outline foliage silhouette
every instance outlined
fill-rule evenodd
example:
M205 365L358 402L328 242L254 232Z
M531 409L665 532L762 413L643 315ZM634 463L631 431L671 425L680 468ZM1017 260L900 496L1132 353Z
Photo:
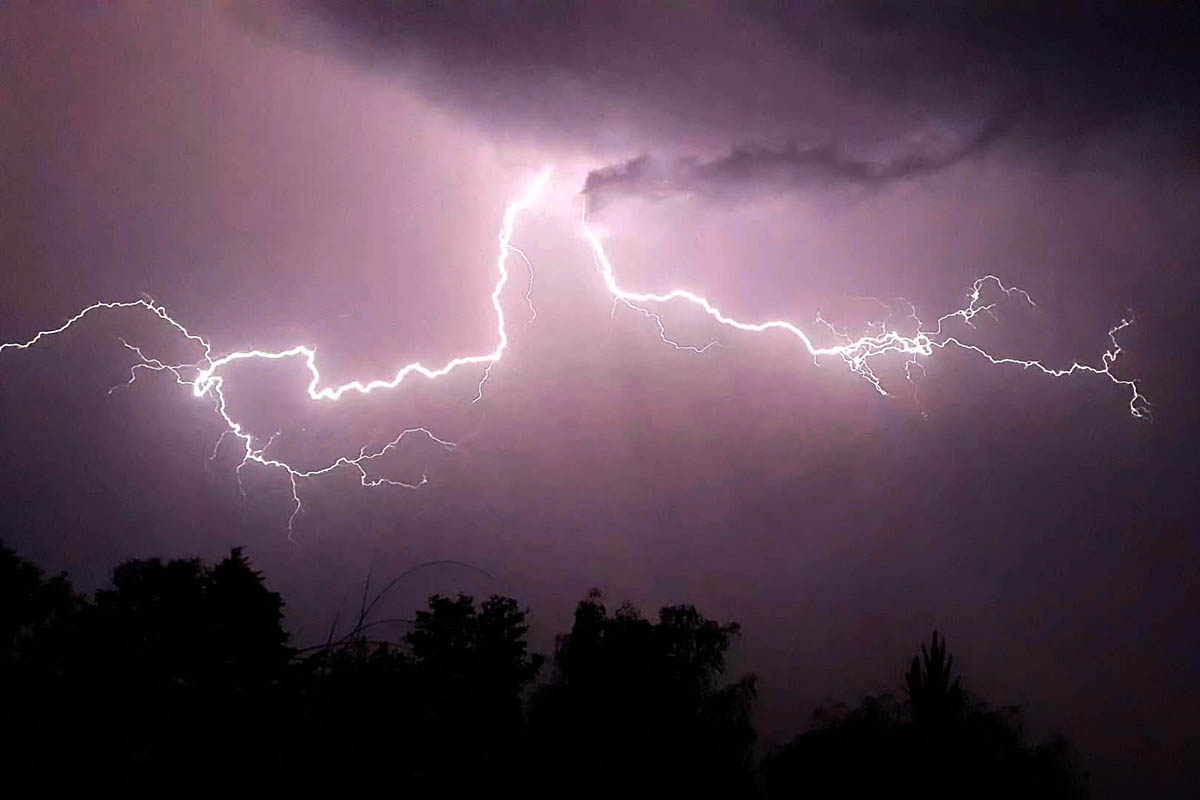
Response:
M425 611L418 611L401 648L386 642L373 642L365 636L370 622L361 616L348 637L308 655L298 667L304 710L303 740L295 743L294 751L308 751L312 759L345 763L387 763L391 772L403 776L411 788L460 792L516 787L525 776L522 749L528 737L521 699L541 667L541 656L528 653L526 614L513 599L494 596L477 606L472 597L461 595L454 599L433 594Z
M89 754L101 771L118 773L133 768L167 776L197 763L237 763L249 752L261 750L264 720L275 720L284 702L280 690L291 656L283 623L281 597L268 589L238 549L210 568L197 559L163 562L158 559L127 561L113 571L113 589L99 591L83 617L83 651L75 681L82 693L79 703L92 719L105 719L109 734Z
M857 707L818 711L815 727L754 766L754 676L726 682L727 656L740 628L710 620L689 605L665 606L653 622L627 604L610 613L596 591L578 604L570 631L557 638L551 673L537 685L544 659L528 650L528 612L508 597L433 596L410 620L370 620L392 581L371 599L366 583L358 619L344 636L301 651L291 648L283 624L283 602L238 549L211 566L197 559L126 561L113 570L112 587L85 598L62 576L50 577L0 544L0 735L9 779L56 776L67 763L75 773L116 786L180 787L180 780L315 779L347 785L367 773L380 773L417 795L520 794L527 796L678 795L735 797L858 796L920 792L924 797L1080 797L1086 788L1075 754L1061 738L1036 747L1026 743L1015 709L992 709L963 689L944 641L935 633L904 675L903 697L868 697ZM371 639L381 622L407 623L401 642Z
M637 794L666 793L735 796L751 791L749 767L755 736L749 717L756 690L753 675L722 687L718 682L725 669L725 655L739 629L736 624L723 626L704 617L692 605L662 608L657 624L645 619L632 606L621 606L610 616L596 591L578 605L572 630L558 639L554 662L557 674L537 695L533 706L534 727L549 783L573 794L603 794L618 790Z
M960 686L961 678L953 674L953 659L935 630L929 646L913 659L905 678L905 702L888 695L864 698L859 708L818 709L815 728L766 758L763 771L768 798L839 795L870 796L886 793L941 798L1073 798L1086 796L1087 784L1076 755L1062 738L1035 747L1026 743L1016 708L995 709L972 697Z
M0 585L4 586L2 617L5 625L3 690L10 758L27 770L56 770L64 762L99 777L115 777L134 772L149 780L209 761L236 759L257 745L263 719L273 719L282 699L278 691L292 655L282 623L282 598L269 590L238 549L210 568L195 560L133 560L120 565L113 571L113 588L98 592L92 603L76 594L64 578L44 579L36 568L6 550L0 551ZM75 738L69 731L99 727L103 735Z
M923 645L920 657L914 656L909 670L905 677L905 691L908 697L913 722L918 726L931 727L947 725L965 713L966 696L960 687L961 678L953 675L953 657L948 657L944 640L939 644L938 634L934 630L929 648Z
M40 568L24 560L0 542L0 680L6 685L27 681L49 680L63 671L71 644L74 623L84 606L84 599L78 595L64 575L47 578Z
M38 746L63 736L60 720L71 706L67 679L75 650L78 619L86 601L77 594L65 576L47 578L40 568L24 560L0 542L0 721L0 744L12 763L35 767L44 764L44 753Z

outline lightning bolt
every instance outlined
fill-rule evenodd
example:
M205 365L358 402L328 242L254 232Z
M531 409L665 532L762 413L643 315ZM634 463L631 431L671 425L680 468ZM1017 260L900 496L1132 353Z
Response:
M199 346L204 354L194 362L172 364L146 354L141 348L122 339L122 344L136 357L126 384L132 384L143 371L171 373L178 384L190 387L195 398L211 398L216 412L226 427L218 439L210 459L215 459L222 443L231 435L241 443L242 457L236 471L240 483L242 470L252 463L285 473L290 483L293 508L288 520L289 537L296 519L303 512L299 483L346 467L357 472L363 487L393 486L415 489L429 482L425 475L415 484L370 475L366 469L370 462L397 448L406 437L419 434L451 451L457 445L437 436L425 427L408 428L378 449L369 451L364 445L355 456L343 456L318 468L303 469L266 454L277 434L260 445L259 439L232 416L225 401L223 369L240 361L300 359L311 377L306 390L312 401L336 401L348 392L367 394L379 390L394 389L415 373L433 381L460 368L485 365L474 402L480 400L492 367L510 346L501 297L509 281L508 260L515 253L530 269L530 282L525 297L531 311L530 322L536 313L532 303L532 264L522 251L510 244L518 217L541 197L551 172L545 168L505 210L499 235L499 252L496 265L499 276L490 298L497 320L497 344L489 353L456 357L434 369L416 361L400 367L391 378L349 382L335 386L323 386L314 347L299 345L280 351L246 350L215 357L210 341L188 329L151 298L128 301L92 303L57 328L41 331L26 342L0 343L0 350L28 350L46 339L62 333L99 310L142 309L158 317L191 342Z
M884 320L868 324L868 330L878 325L879 333L853 338L818 315L815 321L832 332L841 342L835 345L818 346L808 334L794 323L779 319L760 322L740 321L726 314L706 298L682 287L660 293L629 291L620 286L599 234L588 222L586 204L584 202L581 223L584 236L590 244L595 265L616 306L622 304L653 321L663 342L675 348L702 353L718 343L713 342L700 346L682 344L668 337L662 317L646 306L682 301L697 307L722 326L749 333L761 333L778 330L796 337L817 366L821 356L835 356L841 359L851 372L863 378L882 396L890 396L871 365L882 356L897 354L905 356L905 373L911 385L913 367L925 371L920 359L932 356L936 350L954 347L972 352L994 365L1013 365L1057 378L1083 373L1100 376L1130 391L1129 412L1136 418L1149 418L1149 403L1139 389L1137 380L1118 377L1111 371L1122 351L1117 335L1133 323L1132 313L1108 331L1110 346L1101 356L1099 366L1074 361L1067 367L1051 367L1038 360L993 355L977 345L966 342L945 332L947 323L958 320L973 328L975 318L982 313L992 316L996 303L983 301L983 290L993 288L1006 297L1018 297L1032 307L1036 305L1030 295L1022 289L1006 285L991 274L975 280L968 294L966 305L941 316L928 329L911 305L907 318L916 325L916 334L905 335L888 325L892 315L890 305L877 300L889 311Z
M523 298L531 311L526 326L537 316L532 300L534 269L526 254L511 243L517 219L541 198L551 172L546 168L505 208L499 233L498 276L490 298L496 317L497 344L489 353L456 357L434 368L415 361L400 367L391 377L323 386L315 346L297 345L281 351L247 350L216 356L209 340L185 327L152 298L91 304L56 328L40 331L27 341L0 343L0 351L29 349L68 330L95 312L138 308L158 318L202 352L199 358L189 363L168 363L147 353L137 345L119 340L135 357L126 382L110 390L134 383L142 372L168 372L179 385L190 387L194 398L208 398L225 427L214 446L210 460L214 460L227 438L238 440L242 456L235 471L240 484L243 469L253 464L283 473L290 483L292 508L288 521L289 537L303 508L300 487L303 482L344 468L355 471L363 487L391 486L415 489L428 483L427 475L412 483L372 475L368 470L373 461L398 448L406 438L417 435L453 451L455 443L439 437L425 427L407 428L377 449L362 446L356 454L341 456L320 467L302 468L267 454L279 434L278 430L263 441L232 416L225 399L225 368L242 361L295 359L303 363L310 379L305 392L312 401L337 401L348 392L366 394L396 388L413 374L434 380L464 367L483 366L474 402L480 401L492 368L509 348L507 324L501 298L510 280L508 261L514 255L525 264L530 278ZM1111 371L1122 351L1117 336L1132 323L1132 315L1108 331L1110 346L1100 357L1099 366L1075 362L1066 367L1049 367L1041 361L994 355L945 331L955 320L972 328L978 314L992 315L998 300L985 301L982 294L988 289L1035 306L1029 294L990 275L974 281L965 305L941 316L927 328L910 303L905 318L916 332L907 336L889 325L894 314L891 305L877 301L887 312L883 320L866 323L868 334L855 338L818 315L815 321L839 340L837 345L818 346L804 330L789 321L742 322L727 315L707 299L682 287L663 293L638 292L621 289L597 231L588 224L585 206L581 222L596 268L613 300L613 312L620 304L648 318L655 326L661 340L672 347L701 354L720 343L714 340L700 346L681 343L668 335L663 319L651 307L681 300L695 306L722 326L753 334L781 330L797 339L816 365L823 356L839 357L851 372L863 378L882 396L890 395L873 369L874 361L889 355L903 355L906 378L911 385L914 370L926 371L922 360L949 346L972 352L994 365L1014 365L1060 379L1081 372L1103 377L1130 392L1129 411L1135 418L1149 417L1149 405L1134 379L1120 378Z

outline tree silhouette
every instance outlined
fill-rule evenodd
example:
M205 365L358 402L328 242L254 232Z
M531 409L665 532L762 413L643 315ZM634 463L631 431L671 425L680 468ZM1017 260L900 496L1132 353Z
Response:
M429 599L428 610L417 612L415 621L405 640L410 649L417 683L421 688L419 715L424 731L423 760L431 776L440 773L443 784L452 775L458 788L492 788L517 784L520 772L515 761L525 739L522 694L539 672L543 658L528 653L526 614L513 599L493 595L477 608L472 598L461 594L454 600L436 594Z
M602 794L618 789L636 794L697 792L735 796L750 791L747 770L755 737L749 718L754 696L753 676L722 687L718 682L725 669L725 655L739 629L736 624L723 626L702 616L693 606L663 607L656 624L644 619L632 606L621 606L610 616L596 591L577 606L573 628L556 643L554 680L539 693L533 707L540 759L547 768L550 784L566 794Z
M66 739L63 721L72 710L71 669L77 645L78 620L85 603L64 576L48 577L40 569L0 543L0 742L4 753L15 767L34 770L44 766L50 761L45 745Z
M841 706L816 712L817 726L766 759L763 770L768 798L794 797L806 794L864 796L886 793L944 797L1006 798L1011 797L1074 798L1086 795L1086 780L1073 752L1062 738L1037 746L1027 745L1015 708L996 709L969 695L962 687L943 640L934 632L930 644L913 660L905 677L906 702L889 695L865 698L857 709Z
M210 568L197 559L126 561L113 570L113 588L99 591L81 616L80 647L73 666L73 684L80 718L104 721L105 735L90 742L81 757L101 774L116 775L135 769L148 777L167 776L200 763L227 765L241 762L247 752L256 752L256 767L276 761L274 734L283 700L279 691L291 656L282 622L282 599L268 589L238 549Z
M371 643L360 635L317 650L296 664L290 678L288 724L282 735L287 766L304 774L318 768L321 774L335 773L347 779L361 769L384 764L392 776L407 779L421 769L418 754L421 733L418 713L419 693L415 686L411 661L405 652L387 643Z
M921 655L913 658L910 668L905 677L905 691L908 697L913 720L918 726L929 727L941 726L962 716L964 710L965 696L960 686L960 677L953 675L953 657L947 655L944 639L939 645L938 633L934 630L929 648L922 645Z
M302 662L298 679L303 720L288 749L312 762L351 764L387 763L389 773L402 779L415 792L465 793L471 791L496 791L518 786L527 777L523 749L527 738L522 699L541 666L542 657L528 652L526 613L510 598L494 596L477 605L472 597L460 594L454 599L435 594L429 598L427 609L417 612L401 646L367 638L372 622L365 617L371 607L364 593L363 612L347 637L317 649Z
M47 578L41 569L20 557L0 541L0 667L7 676L8 671L20 668L23 662L34 662L47 654L39 651L48 645L47 637L53 632L70 623L82 607L82 601L64 575Z
M283 626L283 603L238 549L211 566L197 559L126 561L113 570L112 585L89 600L0 545L0 727L9 776L45 778L69 763L75 772L116 785L178 789L182 780L230 781L245 777L336 780L344 788L363 774L384 773L418 796L480 794L542 796L857 796L916 794L926 797L1081 797L1087 787L1075 753L1064 740L1027 744L1016 709L991 707L964 689L944 640L935 632L905 672L901 696L866 697L858 706L818 710L815 726L753 768L754 676L726 683L727 655L740 629L720 624L688 605L664 606L653 622L627 604L610 613L595 591L577 605L571 630L557 638L550 681L535 687L543 659L528 650L528 612L508 597L431 596L411 620L369 620L386 588L371 601L365 586L359 618L346 635L305 650L292 650ZM369 633L385 621L410 624L401 642L374 641Z

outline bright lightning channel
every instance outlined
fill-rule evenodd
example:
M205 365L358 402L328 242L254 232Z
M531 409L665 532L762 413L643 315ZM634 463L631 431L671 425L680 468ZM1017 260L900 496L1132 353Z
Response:
M816 322L827 328L841 340L840 344L819 347L800 327L784 319L753 323L740 321L727 315L706 298L686 289L678 288L661 293L630 291L620 286L599 234L588 222L585 200L581 221L583 232L591 247L595 265L613 299L614 309L620 303L652 320L664 342L676 348L701 353L718 344L712 341L702 346L686 345L669 338L662 318L646 305L682 300L696 306L723 326L750 333L781 330L797 338L817 365L821 356L835 356L842 359L851 372L865 379L882 396L890 395L872 368L872 361L888 354L901 354L906 357L905 372L911 385L913 367L925 371L919 359L931 357L935 351L952 346L973 352L994 365L1014 365L1057 378L1083 373L1101 376L1130 391L1129 412L1136 418L1149 418L1149 403L1139 390L1137 380L1120 378L1111 371L1122 350L1116 335L1133 323L1132 314L1107 331L1111 346L1101 355L1099 367L1074 361L1070 366L1058 368L1048 366L1039 360L993 355L980 347L944 333L945 324L957 319L973 328L973 320L981 313L992 315L996 303L982 300L983 290L991 285L1007 297L1018 296L1032 307L1036 305L1028 293L1019 288L1007 286L991 274L973 281L966 305L939 317L933 326L927 328L911 305L907 318L915 324L917 333L907 336L886 327L891 315L891 307L879 301L890 313L879 323L880 333L853 338L817 315Z
M525 299L533 316L537 315L532 303L533 267L524 253L510 243L518 216L540 199L551 173L547 167L506 207L502 220L496 266L499 276L490 298L496 315L498 340L494 349L484 354L457 357L434 369L415 361L403 366L390 378L322 387L315 347L299 345L280 351L247 350L214 357L210 341L186 328L151 298L117 302L96 302L80 311L57 328L41 331L26 342L0 343L0 351L29 349L45 339L64 332L94 312L102 310L141 308L154 314L203 350L203 356L193 363L169 364L146 354L140 347L121 341L138 359L131 369L129 383L134 383L140 370L171 373L180 385L190 386L195 397L213 399L217 413L226 426L213 449L213 459L226 438L231 435L241 442L244 456L236 469L240 485L241 469L252 463L283 471L290 481L293 509L288 520L289 536L303 508L298 481L323 475L344 467L356 470L364 487L387 485L414 489L428 482L425 475L414 484L369 475L365 466L397 447L405 437L420 434L450 450L456 444L438 437L425 427L407 428L380 448L369 453L364 445L355 456L343 456L320 468L302 469L266 454L275 438L274 434L258 447L256 437L231 416L225 400L223 368L238 361L300 358L311 376L306 392L312 400L338 401L347 392L366 394L383 389L394 389L413 373L431 380L446 376L458 368L476 365L485 365L473 403L481 399L492 365L501 359L509 344L501 297L509 281L508 260L513 253L523 260L531 274Z
M193 363L169 364L149 355L139 347L122 340L122 344L136 356L126 385L134 382L140 371L169 372L197 398L210 398L225 427L214 447L212 459L230 435L242 443L242 458L236 470L240 484L242 470L251 463L284 472L289 478L293 508L288 520L289 535L303 510L298 482L346 468L356 471L363 487L394 486L415 489L428 482L426 475L414 484L370 475L366 466L399 446L406 437L420 435L450 450L457 446L423 427L407 428L377 450L368 451L365 445L354 456L343 456L319 468L302 469L267 454L277 433L260 446L257 438L232 417L225 402L223 369L232 363L250 360L301 359L311 376L306 391L310 399L336 401L348 392L364 394L397 387L413 373L431 380L445 376L461 367L484 366L473 403L480 400L492 367L507 351L509 340L501 297L509 281L508 259L514 254L528 267L529 281L523 298L531 311L526 325L537 317L532 299L534 272L531 261L511 241L518 216L534 205L544 192L551 170L543 170L505 210L499 235L498 278L490 297L496 316L497 345L488 354L459 356L434 369L415 361L405 365L389 378L322 387L315 346L298 345L281 351L245 350L214 357L211 342L186 328L153 299L92 303L57 328L41 331L26 342L0 343L0 351L29 349L48 338L64 332L96 311L140 308L163 320L189 341L199 346L204 354ZM1137 380L1120 378L1111 371L1122 350L1116 336L1132 323L1132 315L1108 331L1111 347L1102 354L1099 366L1074 362L1066 368L1049 367L1040 361L995 355L943 332L946 324L956 319L973 328L974 318L983 313L991 315L996 303L982 300L983 290L991 286L1007 297L1018 297L1032 306L1036 304L1024 290L1007 286L992 274L974 281L966 305L938 318L928 329L911 306L906 318L917 328L910 336L888 328L892 308L884 320L868 324L868 331L878 326L879 332L854 338L819 316L814 321L833 333L841 344L819 347L800 327L783 319L752 323L731 318L705 298L681 287L664 293L636 292L621 288L598 233L588 224L585 206L582 227L598 271L613 300L614 311L620 303L653 321L662 340L675 348L701 353L718 344L715 340L701 346L683 344L669 337L661 317L646 305L682 300L696 306L723 326L754 334L779 329L797 338L816 364L821 356L836 356L882 395L889 395L871 366L875 359L891 354L905 355L905 373L911 383L913 367L925 371L920 359L931 357L935 351L952 346L973 352L995 365L1015 365L1058 378L1080 373L1099 375L1130 391L1129 413L1138 418L1149 418L1149 404L1138 389Z

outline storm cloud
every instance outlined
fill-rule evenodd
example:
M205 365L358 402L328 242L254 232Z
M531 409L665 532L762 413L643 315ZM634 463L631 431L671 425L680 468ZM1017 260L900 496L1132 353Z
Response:
M1200 91L1195 80L1200 13L1193 4L1116 2L975 4L940 0L926 3L580 2L347 3L311 0L307 7L350 56L378 68L395 67L425 93L488 126L501 124L535 139L568 139L595 145L710 159L736 145L727 172L736 171L748 161L778 161L837 177L860 170L835 147L810 143L836 142L870 160L902 143L950 129L960 141L1020 106L1020 124L1005 125L1002 135L1031 148L1081 148L1099 136L1122 138L1153 132L1155 155L1194 160ZM861 167L860 181L934 168L937 158L909 155L891 166ZM811 144L780 149L779 141ZM960 155L983 154L982 147Z
M983 154L1016 122L1019 112L1013 111L991 121L962 142L916 144L909 151L888 157L872 159L846 152L835 141L809 147L798 147L794 142L778 148L754 145L735 147L726 155L706 161L685 157L663 164L646 154L618 164L592 170L587 176L582 191L589 201L588 212L596 212L607 198L624 195L652 198L661 198L679 194L711 196L739 192L775 192L812 187L835 189L843 187L877 188L896 181L916 179L944 170L965 159Z

